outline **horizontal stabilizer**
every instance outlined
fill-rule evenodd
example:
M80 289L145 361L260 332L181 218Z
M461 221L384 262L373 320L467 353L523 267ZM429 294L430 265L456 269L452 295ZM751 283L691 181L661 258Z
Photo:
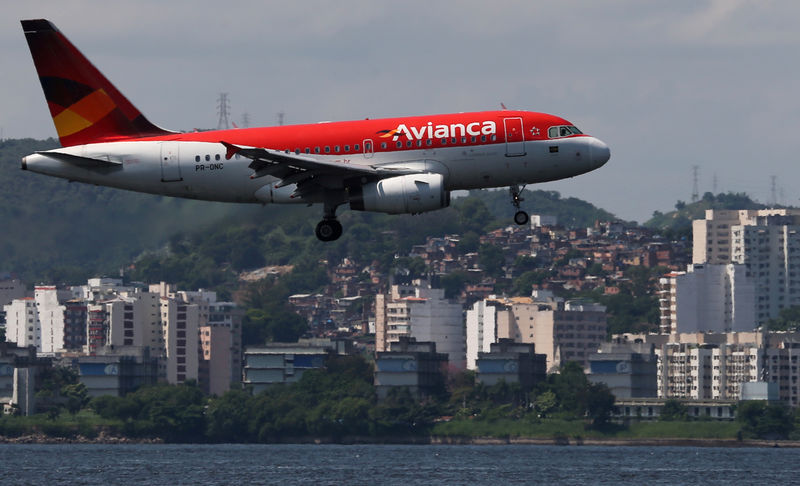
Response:
M63 162L82 167L89 168L101 168L122 167L122 162L120 161L113 160L108 156L100 158L90 158L66 153L50 151L35 152L40 155L52 158Z

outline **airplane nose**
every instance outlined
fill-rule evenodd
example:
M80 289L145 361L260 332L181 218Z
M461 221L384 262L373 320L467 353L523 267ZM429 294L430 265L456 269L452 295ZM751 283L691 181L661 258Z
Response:
M593 168L598 168L605 164L610 158L610 149L607 144L596 138L591 137L590 144L590 158Z

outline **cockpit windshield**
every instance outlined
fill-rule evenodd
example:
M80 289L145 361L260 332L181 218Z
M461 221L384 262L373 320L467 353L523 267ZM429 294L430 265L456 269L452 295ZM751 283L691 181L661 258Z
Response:
M567 137L573 135L578 135L583 133L574 126L563 125L565 126L553 126L548 129L548 137L552 139L555 138L560 138Z

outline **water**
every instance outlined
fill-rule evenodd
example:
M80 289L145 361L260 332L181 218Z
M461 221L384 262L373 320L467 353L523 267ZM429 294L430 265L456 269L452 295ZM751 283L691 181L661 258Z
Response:
M40 484L101 485L180 485L277 484L286 485L383 484L420 485L443 484L545 484L549 485L622 484L650 485L669 484L788 484L800 478L800 449L742 448L543 446L514 445L504 446L286 445L19 445L0 445L0 480L3 486Z

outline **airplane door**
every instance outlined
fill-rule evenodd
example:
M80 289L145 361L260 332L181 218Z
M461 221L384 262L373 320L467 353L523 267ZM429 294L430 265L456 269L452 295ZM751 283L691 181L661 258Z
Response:
M373 142L371 139L364 139L363 142L363 151L365 158L370 158L374 155L374 151Z
M514 118L505 118L504 121L506 148L506 156L521 156L526 154L522 118L520 117L516 117Z
M161 171L162 175L161 180L163 182L173 182L182 180L179 162L179 144L175 142L163 142L161 145Z

